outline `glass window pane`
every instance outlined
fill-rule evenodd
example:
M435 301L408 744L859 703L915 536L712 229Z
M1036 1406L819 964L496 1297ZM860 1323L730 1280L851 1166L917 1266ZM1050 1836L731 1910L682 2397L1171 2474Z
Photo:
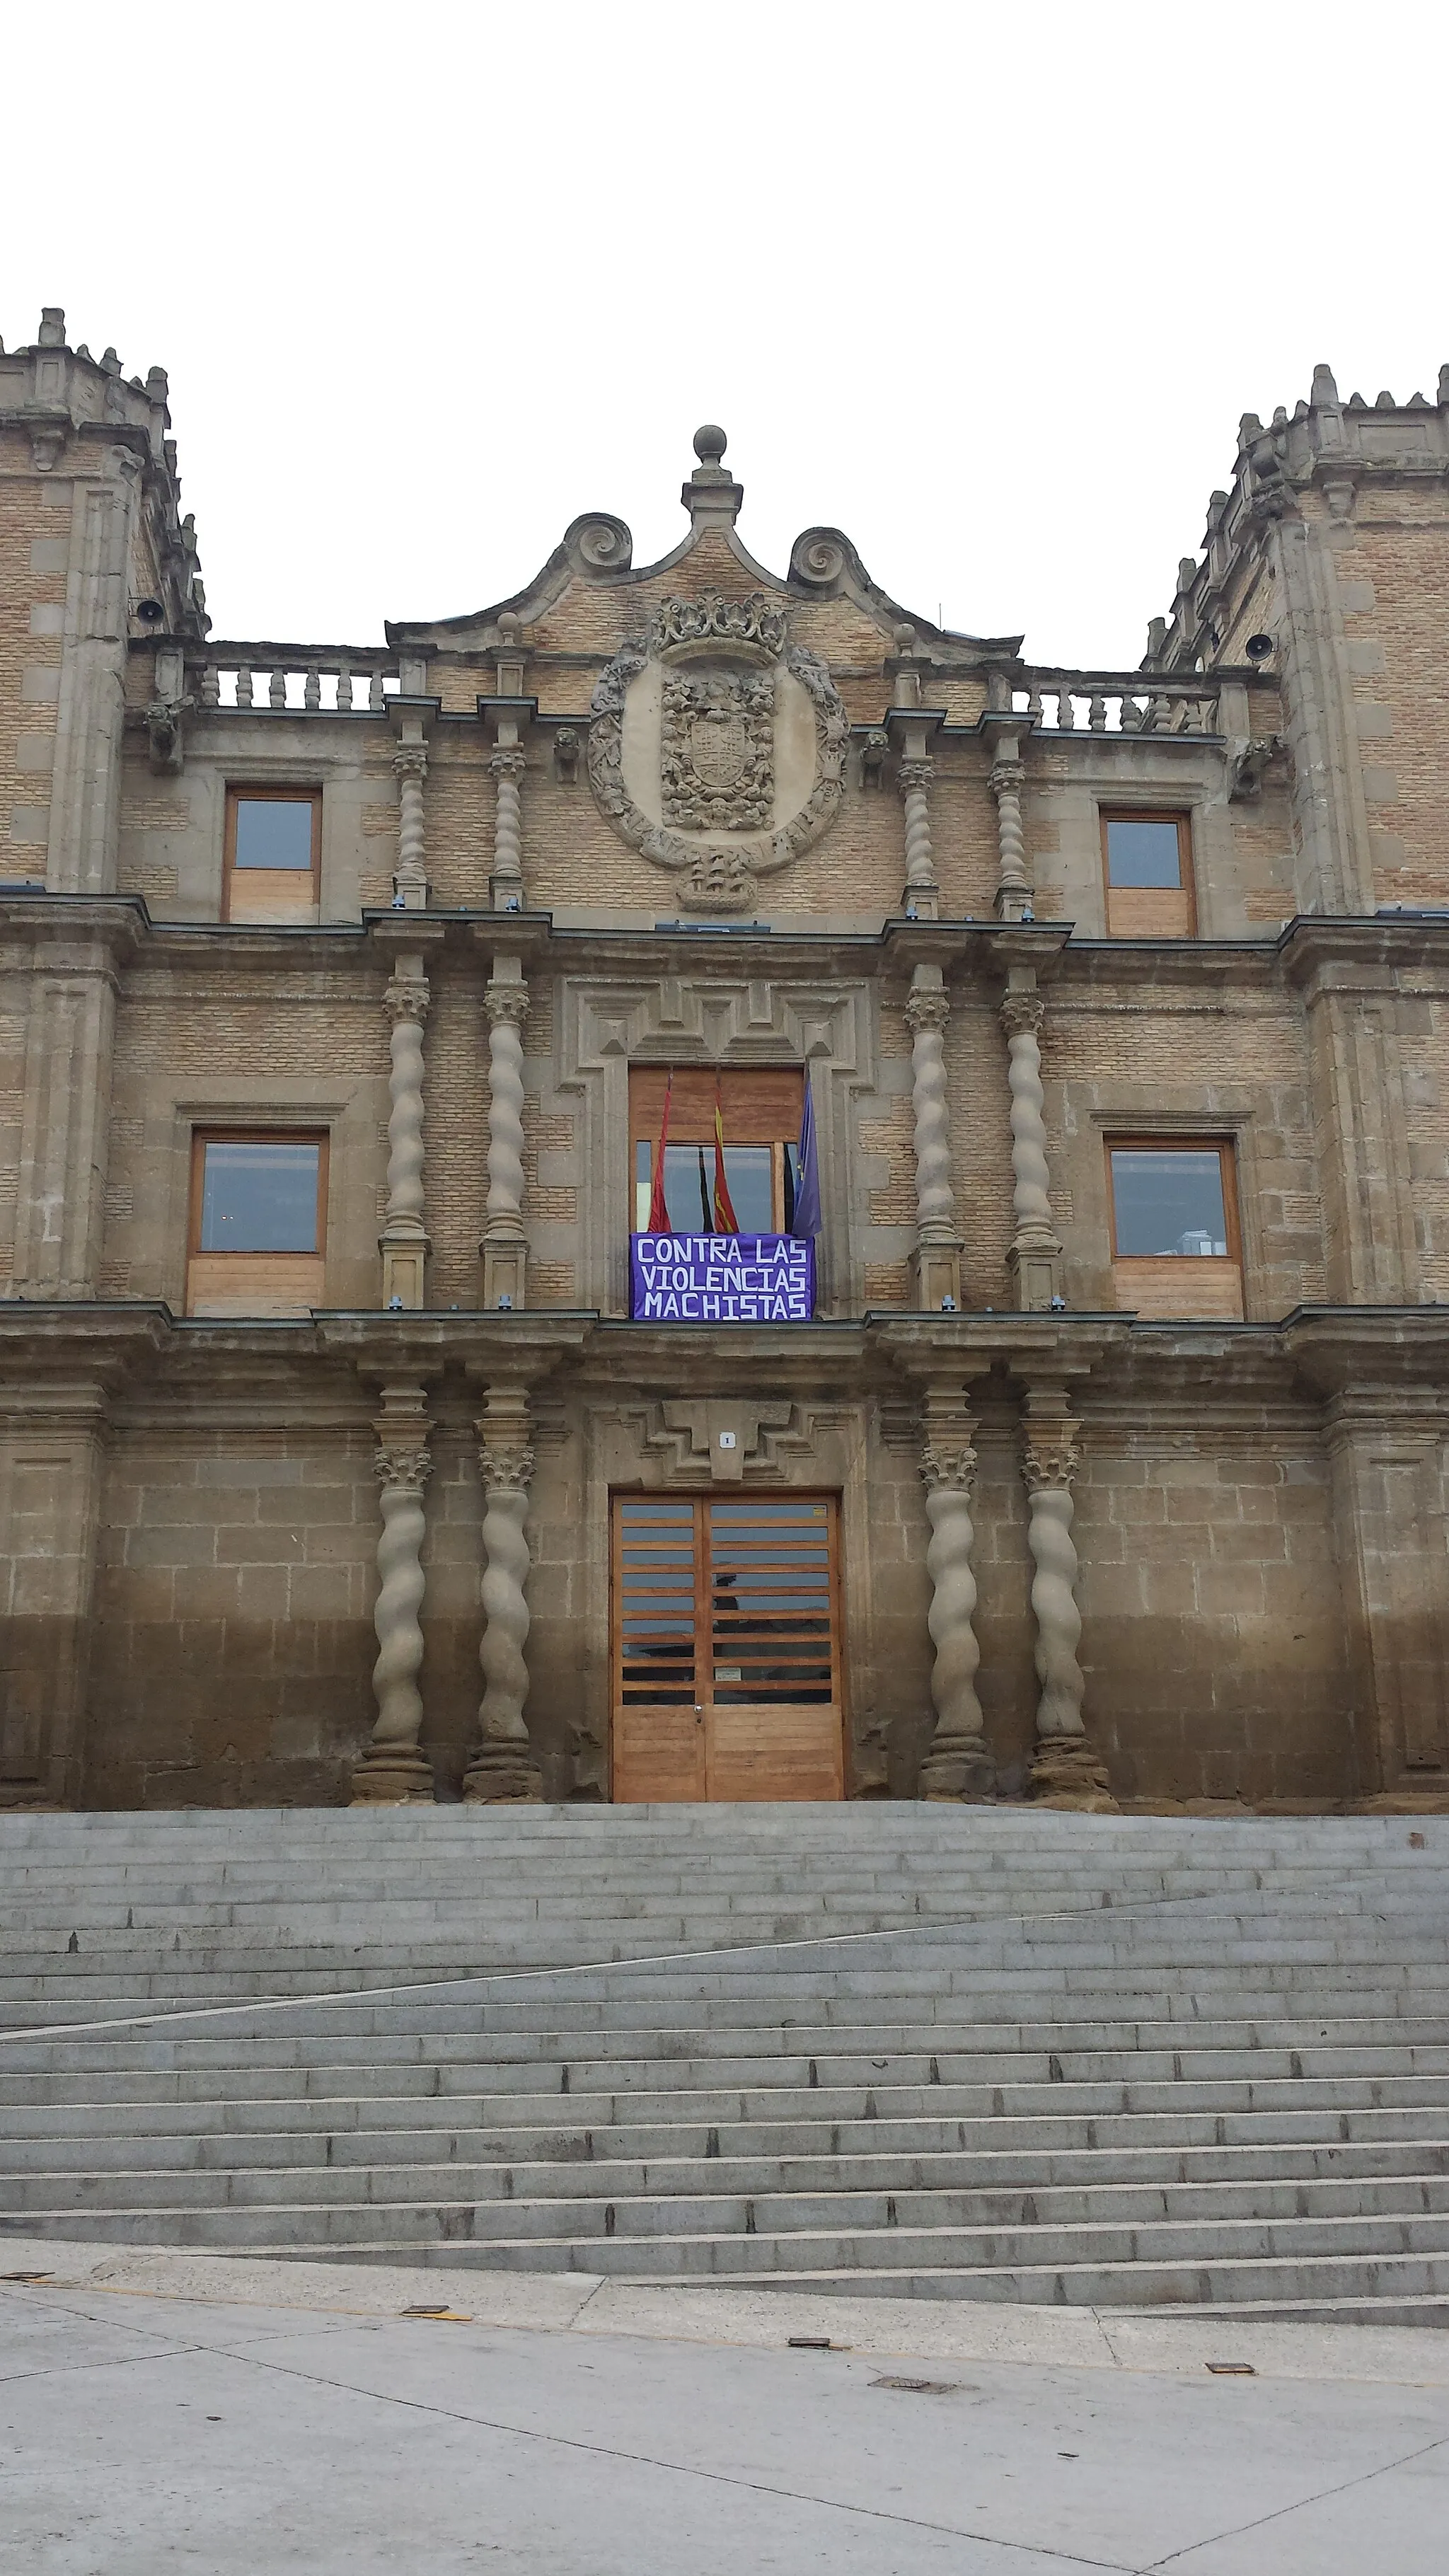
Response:
M312 864L313 800L251 799L237 799L234 865L239 868L310 871Z
M1181 883L1179 830L1175 820L1111 819L1107 822L1108 882L1114 888L1178 888Z
M320 1147L315 1142L207 1142L204 1153L200 1248L208 1252L316 1252Z
M714 1146L670 1143L665 1148L665 1192L670 1229L679 1234L713 1233ZM772 1156L771 1147L725 1145L725 1172L741 1233L773 1233ZM649 1197L648 1178L651 1148L642 1142L636 1146L636 1230L647 1229Z
M1227 1248L1221 1153L1216 1149L1157 1150L1124 1148L1111 1151L1117 1253L1125 1258L1170 1255L1224 1256Z

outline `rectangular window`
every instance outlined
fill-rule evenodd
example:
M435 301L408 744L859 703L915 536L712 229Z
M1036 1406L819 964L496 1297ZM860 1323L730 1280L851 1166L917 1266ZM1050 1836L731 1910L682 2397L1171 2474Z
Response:
M1105 811L1100 815L1108 934L1114 937L1193 937L1197 931L1192 877L1190 819L1185 813Z
M725 1142L725 1174L741 1233L787 1233L793 1217L803 1085L801 1068L724 1070L719 1080ZM680 1233L714 1233L713 1209L716 1079L713 1069L686 1068L673 1073L665 1164L665 1185L670 1229ZM659 1141L667 1076L661 1068L634 1068L630 1077L633 1231L647 1231L654 1156Z
M305 1315L324 1298L328 1143L325 1135L293 1132L211 1133L194 1135L187 1312L208 1315Z
M1110 1140L1107 1147L1115 1287L1119 1307L1149 1315L1241 1319L1244 1311L1233 1149L1227 1141Z
M230 787L227 796L223 918L233 922L311 922L318 918L322 798L320 790L298 787Z

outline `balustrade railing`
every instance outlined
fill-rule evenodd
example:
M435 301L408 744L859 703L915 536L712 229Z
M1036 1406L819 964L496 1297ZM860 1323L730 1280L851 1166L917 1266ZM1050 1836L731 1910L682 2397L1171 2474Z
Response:
M386 648L344 648L265 643L241 644L221 642L186 656L187 687L201 709L249 712L314 712L334 714L377 714L400 688L398 657Z
M1047 731L1165 735L1217 736L1221 730L1219 710L1220 685L1216 677L1201 674L1171 675L1070 671L1031 667L1008 690L1011 712L1030 714Z

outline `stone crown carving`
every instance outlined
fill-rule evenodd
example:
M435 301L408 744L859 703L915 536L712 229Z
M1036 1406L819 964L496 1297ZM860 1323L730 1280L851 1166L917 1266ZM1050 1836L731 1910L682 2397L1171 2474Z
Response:
M694 599L673 596L660 603L645 634L628 642L605 669L594 693L588 755L590 780L597 802L614 827L651 862L686 877L685 898L698 911L743 912L755 905L759 880L785 867L826 828L840 804L850 721L825 665L812 651L790 641L784 608L760 592L736 601L711 588Z

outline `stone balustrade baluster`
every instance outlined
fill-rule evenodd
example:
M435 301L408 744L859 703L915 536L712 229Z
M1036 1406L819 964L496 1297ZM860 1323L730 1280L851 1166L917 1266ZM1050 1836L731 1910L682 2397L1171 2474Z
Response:
M524 1306L526 1285L527 1247L524 1219L523 1032L530 1000L515 960L498 959L484 998L489 1027L488 1189L482 1246L484 1306L494 1309L506 1300L515 1309Z
M1007 1257L1019 1310L1045 1312L1060 1293L1061 1251L1050 1202L1040 1043L1045 1008L1032 983L1007 992L1000 1010L1007 1041L1013 1178L1013 1240ZM1032 969L1013 970L1027 978Z
M997 807L998 831L998 879L994 903L999 918L1019 922L1031 908L1031 886L1027 861L1022 807L1023 769L1016 737L1011 735L990 768L989 782Z
M918 1239L916 1258L917 1302L922 1310L940 1310L947 1300L959 1307L961 1239L957 1231L951 1165L944 1042L950 1007L939 968L917 966L905 1011L912 1038L912 1095Z
M983 1716L975 1684L980 1655L973 1624L978 1590L971 1562L974 1539L972 1497L977 1465L974 1418L962 1410L957 1394L928 1395L923 1410L922 1470L931 1535L925 1562L932 1589L928 1626L934 1650L931 1688L937 1723L919 1775L918 1796L929 1800L983 1802L995 1796L995 1766L985 1741Z
M1107 1772L1089 1738L1083 1712L1085 1682L1077 1654L1082 1625L1075 1594L1079 1564L1073 1537L1072 1482L1080 1466L1079 1425L1066 1411L1064 1390L1032 1388L1027 1393L1022 1439L1022 1469L1029 1505L1028 1539L1034 1570L1030 1596L1035 1624L1035 1662L1039 1685L1035 1746L1030 1767L1031 1793L1038 1803L1055 1807L1114 1813Z
M904 803L905 900L907 910L933 910L938 893L931 824L929 791L936 764L928 757L905 757L898 766L898 784Z
M425 1532L423 1493L430 1471L425 1389L417 1386L383 1387L381 1414L374 1426L377 1439L375 1470L379 1482L382 1529L377 1548L378 1592L373 1621L379 1649L372 1676L377 1715L370 1740L352 1775L353 1804L432 1802L434 1789L431 1769L418 1745L424 1707L417 1682L425 1650L420 1615L426 1585L420 1558Z
M489 755L489 767L496 789L494 846L491 882L494 909L506 911L522 909L523 893L521 784L526 766L524 751L516 744L498 744Z
M478 1429L480 1474L486 1499L481 1537L485 1566L481 1588L484 1625L479 1657L485 1684L479 1709L480 1743L464 1777L464 1798L473 1803L536 1800L541 1796L541 1779L523 1712L530 1684L525 1649L531 1622L525 1591L531 1563L525 1521L533 1466L527 1393L520 1388L500 1387L490 1388Z
M387 1186L384 1230L379 1240L382 1263L382 1306L421 1309L425 1301L425 1273L429 1243L424 1220L424 1029L431 997L423 959L419 954L400 956L384 993L384 1004L391 1022Z
M399 835L398 862L394 877L394 890L404 909L425 909L429 897L425 858L424 784L428 769L427 745L420 739L399 741L393 755L393 766L399 782Z

